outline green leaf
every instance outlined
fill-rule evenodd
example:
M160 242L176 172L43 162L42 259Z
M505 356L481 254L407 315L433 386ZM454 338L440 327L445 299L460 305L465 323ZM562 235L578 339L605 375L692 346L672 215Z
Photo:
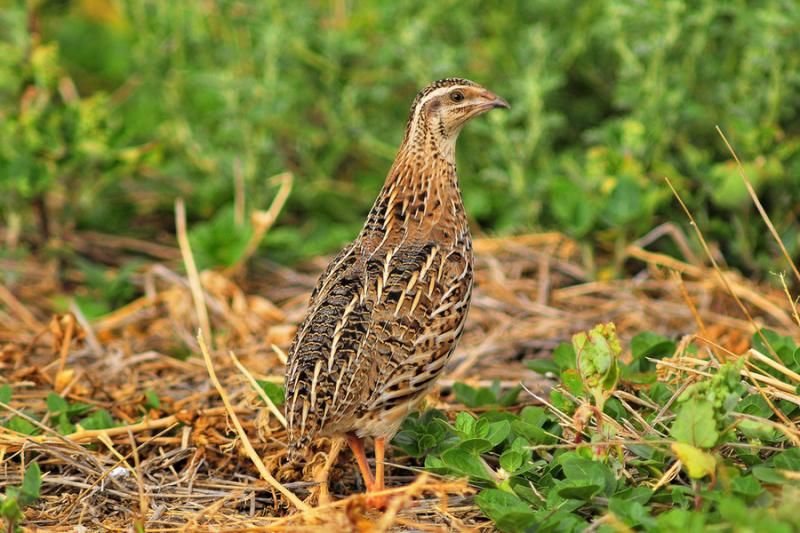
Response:
M437 474L444 475L452 473L442 459L434 455L429 455L425 457L424 465L426 469L432 472Z
M670 445L673 451L681 461L686 468L690 477L694 479L699 479L707 476L713 476L716 469L716 460L714 456L692 445L681 442L675 442Z
M398 447L404 451L405 453L414 457L419 457L422 455L419 444L419 440L422 435L416 431L410 430L403 430L401 429L393 438L391 442L393 446Z
M622 499L626 501L634 501L644 505L648 503L653 496L653 492L650 488L642 486L638 486L636 487L628 487L615 493L614 497Z
M494 480L488 471L486 465L479 457L458 448L451 448L442 453L441 458L444 464L457 473L463 475L467 475L477 479L489 481Z
M712 404L704 399L693 398L681 404L681 408L671 428L671 436L678 441L700 448L711 448L716 444L719 437L714 416L714 409Z
M12 389L9 384L5 384L0 387L0 402L7 404L11 401L12 395ZM0 407L0 411L4 408Z
M283 386L266 380L256 380L258 384L272 402L279 407L283 405L285 400L285 390Z
M657 404L662 405L669 401L675 392L672 388L661 382L657 382L649 387L649 390L641 390L640 395L651 400L653 402Z
M644 332L636 335L631 339L631 351L633 358L638 359L647 357L660 358L673 354L676 346L674 342L664 336L649 332Z
M476 420L473 416L466 412L459 412L456 417L455 422L455 429L465 438L469 438L476 435Z
M563 394L556 390L551 390L550 397L551 402L554 407L565 413L569 415L573 414L575 412L576 406L574 402L573 402Z
M682 485L672 485L670 493L670 499L673 504L684 507L688 507L690 503L694 500L695 494L691 487Z
M516 420L511 423L511 428L515 434L526 439L531 445L549 443L552 439L542 428L520 420Z
M508 492L496 489L486 489L476 496L475 500L483 513L493 521L502 532L517 533L525 532L534 525L536 518L534 511L523 500Z
M38 463L33 462L27 468L23 477L20 494L19 502L22 507L29 505L40 497L41 477L41 471Z
M778 442L783 438L782 434L773 426L766 423L753 420L749 420L745 419L738 422L736 429L745 436L751 439L757 439L766 442Z
M512 474L521 468L525 461L525 455L521 452L508 449L501 455L499 460L501 468L507 472Z
M788 508L782 513L773 509L766 510L757 505L750 505L741 498L729 494L720 496L717 508L724 523L735 525L730 531L753 531L775 533L792 533L797 531L798 522L794 506ZM794 498L794 505L798 499Z
M520 393L522 391L522 387L518 385L507 391L498 398L498 405L502 407L510 407L515 404Z
M790 362L794 357L794 352L799 348L791 336L784 336L780 335L774 331L767 329L763 329L754 334L752 340L753 348L764 354L768 354L771 352L770 347L775 351L784 362Z
M477 395L477 391L473 388L468 385L461 383L455 383L453 386L453 390L456 396L456 400L465 405L465 406L469 406L475 403L475 399Z
M582 378L576 369L568 369L560 373L560 380L564 388L573 395L581 398L587 396L587 392L584 387Z
M707 514L681 509L672 509L663 513L657 517L658 531L667 533L668 532L704 533L707 531L706 526L706 522L709 518Z
M732 210L743 209L749 202L749 195L745 184L739 175L734 166L724 163L717 163L712 166L709 173L708 178L712 184L711 191L711 198L715 205ZM761 174L758 172L753 173L754 168L748 163L744 164L750 169L746 171L751 180L755 177Z
M602 490L602 485L597 484L586 480L581 480L575 479L562 481L556 484L556 490L558 495L563 498L581 500L585 501L590 499Z
M741 462L742 465L746 467L751 467L762 464L763 460L759 455L754 449L739 448L735 449L736 459Z
M452 386L457 400L466 406L472 408L481 407L496 404L497 402L496 394L489 389L484 387L474 388L462 383L457 383Z
M417 442L418 444L416 457L422 455L423 451L427 451L433 449L438 443L434 436L430 434L422 434L418 436Z
M159 409L161 406L159 398L155 391L151 390L152 389L148 389L144 391L145 401L145 407L148 409Z
M627 449L638 456L644 459L652 459L655 454L655 449L651 446L644 444L627 444Z
M764 492L763 487L755 477L751 475L744 476L740 476L733 479L731 483L731 487L733 491L746 497L750 501L755 500L758 496Z
M542 427L548 420L548 416L545 410L540 407L532 406L526 406L517 418L511 421L511 428L515 435L525 438L529 444L539 444L550 443L553 439Z
M542 427L549 420L549 416L543 408L536 406L525 406L519 414L519 419L525 422L533 425L537 427Z
M575 369L577 368L576 357L575 351L572 344L568 343L560 343L553 353L553 361L560 370Z
M770 418L774 414L764 398L757 394L752 394L743 398L737 406L736 411L742 413L748 414L763 418Z
M541 494L531 488L530 480L520 475L528 471L531 464L526 464L512 477L508 479L507 483L513 493L528 504L533 509L537 509L541 507L543 503L540 498ZM506 492L505 482L499 487Z
M458 445L458 448L470 454L477 455L487 452L493 449L494 445L488 440L480 438L472 438L461 441Z
M57 428L59 433L64 434L69 434L75 432L75 426L69 421L69 417L65 412L61 412L58 416L57 421Z
M608 467L597 461L579 456L577 453L571 452L560 455L558 459L559 464L561 464L566 480L597 485L607 493L613 492L615 481L614 475Z
M80 402L75 402L70 404L69 404L66 411L66 415L69 417L75 416L79 416L84 414L91 410L94 406Z
M780 471L772 467L764 465L757 465L752 468L752 473L755 478L765 483L775 485L788 483L790 480Z
M91 321L95 320L111 312L112 309L109 303L93 296L77 295L74 298L76 304L84 316Z
M605 404L603 411L610 416L616 420L620 420L626 417L628 413L625 408L622 404L617 398L612 397L607 400Z
M18 503L17 498L8 495L0 504L0 517L2 517L9 521L17 521L23 518L22 512ZM12 488L11 486L7 490Z
M794 447L785 450L773 456L768 462L776 468L792 471L800 471L800 448Z
M525 361L525 365L530 369L540 374L552 373L553 374L558 374L559 370L559 366L552 360L543 358L544 359L537 359Z
M625 499L616 496L609 499L608 507L610 512L623 520L625 524L632 527L641 526L653 527L656 524L655 519L650 516L650 510L641 503L637 501Z
M114 427L116 424L108 411L104 409L99 409L90 415L82 419L79 424L82 428L91 430L106 429Z
M8 499L12 499L16 501L18 501L18 500L20 493L20 488L15 486L7 486L6 489L6 498Z
M504 441L511 431L511 424L505 420L490 423L488 432L485 437L492 445L494 447Z
M11 430L25 435L34 435L38 433L38 428L26 419L19 416L14 416L6 423L6 427Z
M448 442L458 439L453 433L453 428L445 421L444 416L439 410L430 409L421 414L414 413L404 420L401 431L394 438L392 443L414 457L420 457L429 453L439 446L447 446Z
M130 301L136 296L137 289L132 280L139 266L139 261L135 260L128 261L120 268L112 268L77 256L74 260L76 266L83 275L87 292L73 295L75 302L81 309L89 320L93 320Z
M47 397L46 402L47 407L48 411L53 414L62 413L66 413L69 407L68 402L62 397L54 392L50 392Z
M561 500L567 503L555 510L549 509L543 509L536 512L537 527L537 531L548 532L569 532L576 533L586 531L589 526L587 522L568 510L571 506L570 503L574 503L575 508L583 506L583 502L576 500Z

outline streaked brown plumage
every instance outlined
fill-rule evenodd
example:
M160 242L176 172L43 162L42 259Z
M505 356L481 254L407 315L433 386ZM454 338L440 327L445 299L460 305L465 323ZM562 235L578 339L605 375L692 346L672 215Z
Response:
M463 330L471 295L473 260L471 239L456 175L455 141L463 125L470 119L496 107L509 107L505 101L470 80L451 78L429 84L414 100L403 141L382 189L358 237L335 257L319 280L311 296L309 308L290 348L286 377L286 414L291 452L305 448L317 436L346 436L356 455L369 491L383 489L383 444L395 434L406 414L416 408L445 366ZM373 480L363 452L363 437L375 437L377 482Z

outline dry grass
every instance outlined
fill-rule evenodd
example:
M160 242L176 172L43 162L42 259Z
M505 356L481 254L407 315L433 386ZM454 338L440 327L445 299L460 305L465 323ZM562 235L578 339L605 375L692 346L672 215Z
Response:
M298 273L257 257L226 272L181 273L189 251L180 235L181 250L132 240L119 241L97 234L81 236L86 251L124 263L131 252L153 256L154 262L140 271L143 297L99 320L89 323L74 304L71 313L55 315L50 297L77 283L73 273L58 272L55 263L5 260L2 265L12 283L0 289L0 382L13 386L12 413L46 420L46 396L51 393L106 409L125 425L107 430L82 430L62 436L30 417L42 431L32 438L0 427L0 486L19 483L25 463L35 456L45 473L41 503L27 513L28 523L54 530L95 529L128 530L133 524L151 531L271 528L290 531L316 530L321 525L348 530L416 530L431 531L492 529L471 501L472 490L465 482L445 480L421 473L411 458L390 454L386 479L396 504L384 515L368 512L359 493L363 489L346 452L326 466L330 442L320 442L306 466L286 463L284 423L278 410L267 408L252 385L253 378L282 383L286 351L324 258ZM430 403L449 413L460 409L450 390L454 380L483 385L496 378L509 387L521 381L531 393L525 401L538 404L549 384L524 366L522 361L545 356L559 343L601 321L614 321L624 341L642 330L688 338L695 335L710 348L704 359L692 359L681 354L661 367L664 374L689 375L728 357L746 356L764 362L770 355L749 351L755 327L765 325L783 334L797 335L797 325L783 289L758 286L733 273L716 273L691 255L684 236L674 227L665 225L627 249L626 268L635 275L626 280L591 281L581 265L578 245L563 235L552 233L476 241L476 288L467 331ZM687 257L681 260L647 250L653 239L672 238ZM779 385L759 380L753 367L745 377L770 397L797 397ZM209 332L211 349L204 360L196 335L199 329ZM145 391L154 391L160 399L159 409L145 409ZM790 439L798 443L796 427L782 425ZM635 399L618 393L621 402Z

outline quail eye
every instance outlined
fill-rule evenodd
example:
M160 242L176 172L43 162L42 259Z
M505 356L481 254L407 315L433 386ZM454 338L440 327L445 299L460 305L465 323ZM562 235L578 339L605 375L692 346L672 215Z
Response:
M455 91L449 94L452 101L457 102L461 102L464 98L464 94L459 91Z

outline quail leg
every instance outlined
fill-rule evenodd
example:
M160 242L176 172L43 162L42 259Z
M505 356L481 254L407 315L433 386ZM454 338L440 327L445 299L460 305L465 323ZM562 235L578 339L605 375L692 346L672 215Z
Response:
M375 491L380 491L384 490L384 462L385 442L385 438L375 438L375 458L376 470Z
M375 453L376 477L373 489L368 492L379 492L385 490L384 479L384 466L385 444L385 438L375 438ZM388 497L384 495L380 496L370 496L368 499L368 504L379 509L385 509L388 504Z
M354 435L347 435L347 441L356 458L358 465L368 492L373 491L375 482L370 468L368 464L364 448L364 443L362 439Z

